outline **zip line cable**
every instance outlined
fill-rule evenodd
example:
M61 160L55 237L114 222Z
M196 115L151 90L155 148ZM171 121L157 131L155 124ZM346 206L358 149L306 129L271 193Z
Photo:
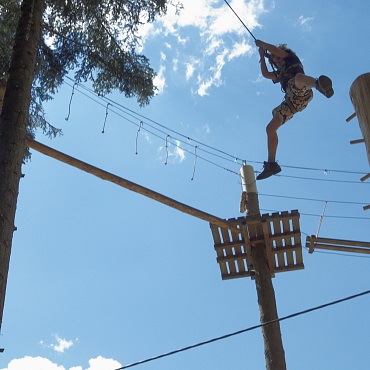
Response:
M246 29L250 35L251 35L254 40L258 40L256 38L245 24L234 10L229 3L225 0L224 1L236 16L238 19Z
M175 350L167 353L143 360L115 369L116 370L122 370L156 360L166 357L198 347L218 341L250 331L272 324L296 317L305 314L331 306L363 296L369 294L370 290L368 290L363 292L334 301L311 308L273 320L238 331L218 337L205 341L192 345Z

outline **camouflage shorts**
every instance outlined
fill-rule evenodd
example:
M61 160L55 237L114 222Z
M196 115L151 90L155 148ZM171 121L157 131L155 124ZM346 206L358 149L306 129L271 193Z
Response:
M313 96L312 90L308 88L304 87L303 89L297 89L295 86L295 82L294 77L288 81L286 89L286 93L285 98L289 99L296 111L299 112L305 109L310 101L312 100ZM284 99L284 101L272 111L273 117L276 113L282 120L282 124L283 124L292 118L295 113L292 110ZM302 99L303 96L307 99Z

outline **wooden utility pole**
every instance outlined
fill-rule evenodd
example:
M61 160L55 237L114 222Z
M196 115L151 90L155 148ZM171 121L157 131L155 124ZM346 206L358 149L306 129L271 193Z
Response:
M260 320L262 324L268 322L273 321L278 319L275 295L266 251L266 245L261 243L255 244L251 244L251 254L254 271L254 278L256 286L260 316ZM280 325L278 321L262 327L266 365L267 370L286 370L285 354L281 336ZM253 167L245 165L241 168L243 185L243 189L246 193L246 201L247 215L257 219L261 218L257 190ZM259 223L255 225L254 230L255 235L250 235L251 239L260 240L264 235L262 227Z

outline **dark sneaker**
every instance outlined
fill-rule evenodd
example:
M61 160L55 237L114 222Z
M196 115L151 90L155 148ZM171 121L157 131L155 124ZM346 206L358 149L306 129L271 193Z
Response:
M275 162L264 162L264 168L262 172L258 175L256 179L259 180L265 179L280 172L281 172L281 167Z
M322 75L316 80L316 89L321 93L328 98L332 97L334 95L334 91L332 87L332 82L330 78L326 76Z

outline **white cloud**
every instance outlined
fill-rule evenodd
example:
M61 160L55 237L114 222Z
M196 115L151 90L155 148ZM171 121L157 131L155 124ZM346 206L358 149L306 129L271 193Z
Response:
M90 359L89 362L89 367L85 370L93 370L112 369L116 369L122 366L120 363L115 360L111 359L107 359L101 356L96 357L98 358Z
M14 359L7 365L9 366L1 370L26 370L24 369L31 370L65 370L64 366L59 366L52 362L48 359L40 357L35 357L25 356L24 358L18 359Z
M165 163L179 163L183 162L186 158L185 152L181 147L181 142L177 140L175 140L175 145L170 142L171 137L167 137L166 144L166 146L160 146L159 149L160 154L161 152L161 157L163 157L163 153L165 155L166 159L165 158Z
M65 366L58 365L46 358L40 357L35 357L25 356L24 358L18 359L14 359L7 365L9 366L0 370L66 370ZM82 366L75 366L70 368L69 370L91 370L112 369L116 369L122 366L118 361L112 359L108 359L101 356L89 360L89 367L85 368Z
M197 73L198 78L194 81L197 85L195 89L193 85L189 88L194 90L201 96L208 95L210 88L222 85L222 74L225 64L239 57L252 55L255 51L254 44L246 29L227 5L216 0L180 0L184 7L177 15L174 6L168 6L167 14L150 26L146 25L141 29L143 44L149 40L160 36L166 38L165 47L171 46L171 50L176 54L176 62L173 62L173 71L183 74L185 81L190 81L190 77ZM261 26L257 19L266 11L265 0L230 0L230 5L251 31ZM201 60L198 64L194 64L193 60Z
M60 338L57 335L56 338L58 344L54 345L51 345L51 346L56 352L63 353L73 345L73 343L71 340L67 340Z
M187 63L186 66L186 80L188 80L193 76L195 69L195 67L193 63Z
M51 348L55 351L61 353L63 353L68 349L74 344L72 340L68 340L61 338L57 335L55 335L56 344L52 344L48 345L41 341L40 342L41 345L45 345L46 347Z
M158 89L157 94L162 94L166 84L166 80L164 74L166 68L162 65L159 70L153 81L155 87Z

